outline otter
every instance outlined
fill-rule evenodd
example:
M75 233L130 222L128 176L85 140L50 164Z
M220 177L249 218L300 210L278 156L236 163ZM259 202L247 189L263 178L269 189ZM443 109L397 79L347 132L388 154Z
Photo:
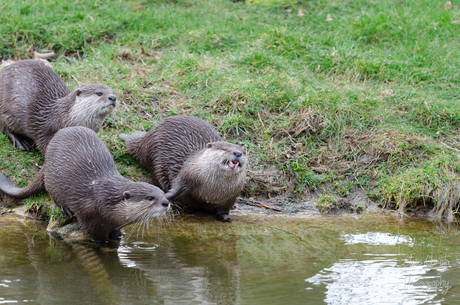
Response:
M23 199L41 191L47 191L55 202L62 210L65 215L76 216L81 228L90 236L93 241L107 242L108 237L117 238L122 237L119 229L129 224L146 221L152 218L163 215L169 208L169 201L165 198L165 194L158 187L142 182L134 182L122 176L118 172L112 156L108 149L93 130L83 127L68 127L58 131L49 143L45 153L45 163L34 180L25 188L15 188L4 175L0 173L0 191L14 198Z
M134 156L150 173L154 183L167 192L166 197L169 201L174 201L190 210L200 210L214 214L216 219L224 222L231 221L228 215L245 183L247 160L245 151L238 145L223 141L212 125L199 118L187 116L172 116L162 120L148 132L136 132L131 135L121 133L118 137L125 141L128 153Z
M111 88L100 84L89 84L83 85L71 92L54 70L38 60L22 60L8 66L0 73L0 128L12 142L15 149L29 150L30 146L27 139L32 139L36 144L39 151L44 152L48 143L56 132L64 127L77 126L83 126L93 129L96 133L100 129L105 118L117 105L118 101Z

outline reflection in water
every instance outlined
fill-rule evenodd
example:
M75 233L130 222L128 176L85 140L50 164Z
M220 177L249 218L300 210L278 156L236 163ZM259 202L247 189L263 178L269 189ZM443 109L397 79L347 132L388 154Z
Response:
M33 299L41 304L53 304L65 299L91 303L96 300L100 304L118 304L119 296L117 291L109 279L106 271L102 262L98 257L97 251L100 245L92 243L66 243L49 235L49 240L45 229L38 231L28 225L26 221L24 226L16 226L16 233L21 233L23 242L21 244L22 248L31 266L33 266L37 284L34 290L37 297ZM21 282L19 279L17 285L21 286ZM89 277L90 281L86 281ZM29 269L28 272L33 271Z
M350 245L359 243L363 243L371 245L393 245L402 244L406 243L412 246L413 244L411 237L400 235L394 235L387 233L373 232L369 232L364 234L345 234L342 238L346 241L345 245Z
M155 286L157 294L165 304L234 304L238 302L239 296L239 277L240 271L236 253L235 238L231 236L231 226L212 226L204 230L202 226L194 226L188 226L186 231L176 228L172 228L170 238L164 239L161 244L151 244L144 242L134 242L130 244L123 244L118 250L120 261L124 266L140 270Z
M456 228L426 221L399 221L380 216L376 218L363 219L331 218L303 221L259 219L253 221L240 216L231 224L221 224L209 218L189 217L177 217L172 225L166 228L154 228L149 234L138 237L124 236L117 250L89 242L72 243L48 237L45 223L8 216L0 216L0 304L10 302L32 302L42 304L249 304L387 304L456 304L460 292L459 277L459 236ZM379 233L368 233L369 227Z
M443 280L442 275L446 268L445 266L431 266L427 265L417 266L398 266L398 262L393 256L360 261L348 260L342 260L331 267L323 270L316 275L304 281L318 286L324 284L327 289L325 301L330 304L388 304L391 300L391 304L422 304L431 300L430 304L441 304L443 297L451 287L449 280Z

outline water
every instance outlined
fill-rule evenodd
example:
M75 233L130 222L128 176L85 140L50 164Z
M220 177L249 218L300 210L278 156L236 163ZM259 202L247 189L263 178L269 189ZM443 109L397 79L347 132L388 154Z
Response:
M313 219L286 219L263 216L233 216L233 224L222 224L204 216L176 216L170 225L155 225L148 231L128 226L122 240L108 247L89 242L72 242L49 236L46 232L46 223L11 215L0 216L0 304L19 303L54 304L458 304L460 290L459 279L459 238L457 225L413 219L401 221L392 216L377 215L320 217Z

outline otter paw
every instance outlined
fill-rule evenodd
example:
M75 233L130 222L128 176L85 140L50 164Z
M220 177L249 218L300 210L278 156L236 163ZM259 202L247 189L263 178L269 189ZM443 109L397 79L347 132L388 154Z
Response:
M232 222L232 220L230 219L228 214L217 214L216 213L215 218L218 220L222 222Z
M72 218L74 215L74 214L71 210L66 207L62 207L61 210L64 215Z
M122 238L122 234L120 230L121 229L115 229L109 233L108 238L111 239L120 239Z
M16 149L20 149L24 151L29 151L30 149L30 145L25 138L17 134L10 132L8 135L10 139L13 144L13 148Z

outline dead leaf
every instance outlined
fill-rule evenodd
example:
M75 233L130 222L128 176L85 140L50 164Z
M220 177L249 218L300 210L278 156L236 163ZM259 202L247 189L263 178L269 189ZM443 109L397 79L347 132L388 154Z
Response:
M36 59L46 59L54 57L56 54L54 52L46 53L38 53L34 51L34 55L33 58Z
M381 92L383 96L388 97L394 96L394 91L391 89L388 89L384 90Z
M327 14L327 16L326 21L329 22L333 20L330 14Z
M450 22L453 24L460 24L460 20L456 20L454 21Z
M132 10L137 11L142 9L145 7L143 5L139 5L132 8L134 9Z
M299 9L297 16L299 17L303 17L304 15L302 11L302 10Z
M452 3L451 1L447 1L444 5L443 8L447 10L452 9Z
M135 59L133 57L131 51L132 50L126 49L120 49L117 53L117 55L120 59L125 60L131 61Z

